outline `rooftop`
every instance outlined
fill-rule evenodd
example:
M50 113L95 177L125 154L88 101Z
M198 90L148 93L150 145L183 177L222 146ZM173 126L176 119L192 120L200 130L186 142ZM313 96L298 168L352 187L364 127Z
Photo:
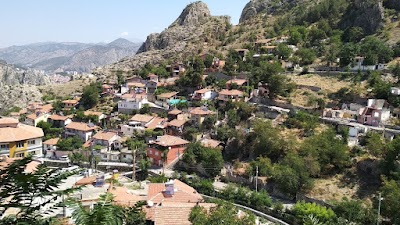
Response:
M70 100L65 100L61 103L68 104L77 104L78 102L78 100L74 99Z
M239 96L243 96L243 92L235 89L231 90L224 89L220 91L219 93L220 95L224 95Z
M232 79L228 81L227 80L226 84L232 84L234 83L238 85L238 86L242 86L243 84L247 82L247 80L245 79Z
M93 136L93 139L104 140L108 141L109 140L113 138L113 137L117 135L117 133L111 132L101 131L97 133Z
M164 93L157 96L159 98L163 99L167 99L177 95L179 93L177 92L170 92L168 93Z
M201 90L196 90L195 93L199 94L203 94L212 90L208 89L199 89Z
M163 118L157 117L156 117L149 122L144 126L148 129L163 128L165 128L167 125L167 120Z
M62 115L53 114L55 115L51 115L49 118L49 119L57 121L64 121L68 119L70 117L64 116L60 116Z
M167 113L170 115L177 115L182 113L182 111L177 109L174 109L170 111Z
M49 139L43 142L43 144L52 145L56 145L58 142L60 138L51 138L53 139Z
M0 121L0 142L6 143L7 142L13 142L27 140L36 138L40 138L44 136L43 130L40 128L27 125L19 123L18 122L17 120L9 118L1 118Z
M86 110L88 111L84 111L84 114L85 116L94 115L99 117L104 114L101 112L92 111Z
M158 203L172 202L177 203L193 203L202 202L203 198L195 189L179 180L176 179L172 181L174 189L174 193L171 195L167 195L165 191L166 191L166 184L162 183L153 183L149 184L148 191L147 201L151 201L157 204Z
M180 127L184 125L187 121L185 120L179 120L175 119L171 121L169 123L168 121L168 126Z
M147 123L151 121L154 117L154 116L147 115L143 114L136 114L129 120L131 121L135 121Z
M71 129L76 130L87 132L89 131L96 130L98 127L94 125L92 126L89 125L89 124L78 122L73 122L69 123L66 127L67 129Z
M204 138L206 139L202 139L200 142L202 146L210 148L217 148L221 143L221 142L216 140L210 139Z
M195 115L209 115L216 114L215 112L210 110L206 107L195 107L197 108L192 108L194 109L190 110L190 114Z
M189 142L181 138L174 136L168 135L164 135L159 137L158 137L156 141L154 143L161 146L166 147L174 146L179 145L189 144Z

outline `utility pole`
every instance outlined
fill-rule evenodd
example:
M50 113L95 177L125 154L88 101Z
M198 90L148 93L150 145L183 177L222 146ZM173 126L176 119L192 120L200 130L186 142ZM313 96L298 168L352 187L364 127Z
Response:
M379 193L379 196L378 203L379 201L378 206L378 212L377 221L377 225L381 224L380 223L380 218L381 204L381 200L384 198L381 197L381 193Z
M136 165L135 167L136 161L136 155L137 147L136 145L135 150L133 150L133 169L132 180L135 181L136 181Z
M256 166L256 178L255 182L256 186L255 189L256 187L256 192L258 192L258 166Z

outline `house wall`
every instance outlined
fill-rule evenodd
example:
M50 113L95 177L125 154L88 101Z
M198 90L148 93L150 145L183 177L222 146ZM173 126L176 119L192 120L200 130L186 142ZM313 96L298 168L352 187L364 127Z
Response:
M173 146L168 150L167 157L165 164L166 167L176 159L178 158L178 155L182 155L185 151L186 150L186 146L184 145L182 146ZM148 148L147 151L147 156L149 157L152 164L153 165L159 166L163 166L162 158L163 152L155 148Z
M86 132L70 129L66 129L65 132L66 135L69 136L77 136L79 137L85 142L89 140L93 134L93 131Z
M118 103L118 112L120 113L127 114L131 114L134 110L138 110L142 108L144 104L146 104L148 103L147 99L143 99L140 101L122 101Z
M144 133L144 127L138 126L122 125L121 128L121 132L126 136L131 136L135 134L136 133Z

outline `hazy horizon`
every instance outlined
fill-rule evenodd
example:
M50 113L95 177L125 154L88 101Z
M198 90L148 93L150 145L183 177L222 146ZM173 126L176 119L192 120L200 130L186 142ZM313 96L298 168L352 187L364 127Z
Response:
M190 4L193 0L180 0L168 1L152 0L136 2L137 1L123 0L116 2L109 0L101 0L93 2L76 0L62 1L40 0L41 1L18 0L4 2L0 15L0 19L7 22L3 24L3 31L0 37L0 48L38 43L57 42L102 43L108 43L119 38L123 38L133 42L143 42L150 33L161 32L171 24L180 14L186 5ZM216 1L208 0L204 0L210 10L212 15L230 15L232 24L237 24L239 20L242 9L249 0L222 0Z

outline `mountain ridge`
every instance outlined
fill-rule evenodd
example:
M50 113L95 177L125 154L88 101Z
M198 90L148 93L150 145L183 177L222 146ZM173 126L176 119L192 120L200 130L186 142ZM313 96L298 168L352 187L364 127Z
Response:
M141 43L134 43L124 39L120 38L108 43L99 43L95 44L91 43L71 42L42 42L19 46L13 46L0 49L0 59L4 60L10 63L39 70L43 70L49 72L62 72L67 71L88 72L95 67L115 62L127 56L130 56L135 54ZM79 61L78 59L84 59L84 61Z

